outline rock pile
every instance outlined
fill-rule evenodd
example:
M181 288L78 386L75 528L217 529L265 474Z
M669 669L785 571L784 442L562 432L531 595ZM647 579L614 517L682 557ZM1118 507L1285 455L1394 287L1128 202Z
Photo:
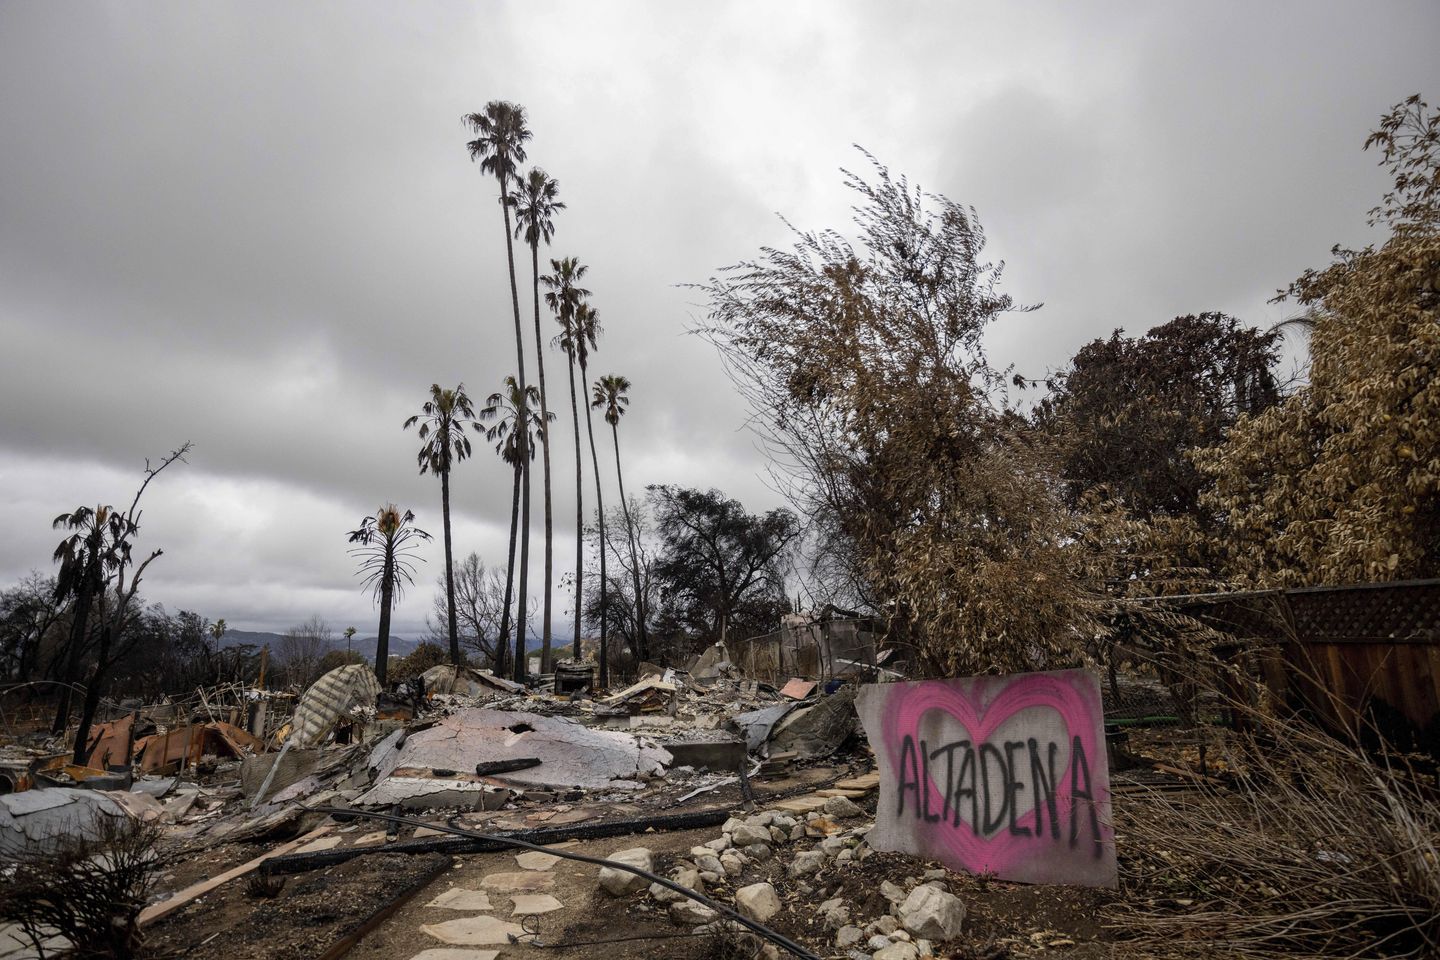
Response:
M692 848L668 873L673 882L719 900L727 899L724 890L735 884L733 903L739 914L766 924L786 909L777 886L761 877L759 866L778 857L784 868L769 875L791 880L787 888L802 897L811 897L829 871L843 870L868 858L873 853L864 840L873 823L866 821L848 827L839 822L864 816L862 809L846 797L829 797L821 808L802 814L773 810L727 820L717 838ZM883 880L879 888L889 912L869 919L859 914L859 906L836 895L817 904L812 915L833 937L835 952L852 960L918 960L934 956L934 943L953 939L961 933L966 916L965 904L947 890L945 870L934 870L898 883ZM723 921L714 911L658 883L650 883L646 899L665 911L675 924L704 928ZM600 886L613 896L630 896L647 888L639 878L603 867ZM650 851L639 848L613 855L637 866L650 861ZM760 956L772 956L774 948L755 942Z

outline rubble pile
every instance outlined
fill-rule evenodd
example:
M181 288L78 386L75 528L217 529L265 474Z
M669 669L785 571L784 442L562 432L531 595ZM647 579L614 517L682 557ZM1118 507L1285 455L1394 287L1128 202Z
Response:
M0 745L0 852L42 849L66 836L87 834L104 817L129 817L162 824L170 852L208 850L239 842L284 842L215 878L164 894L144 912L149 923L270 860L423 850L415 844L456 840L430 828L337 822L319 808L400 814L490 833L568 830L580 837L592 822L644 825L666 819L710 829L752 797L750 778L797 774L839 750L855 736L854 685L801 680L778 686L742 676L717 644L689 671L655 668L615 693L595 689L592 665L570 662L553 679L528 687L469 668L439 665L397 691L382 691L366 664L349 664L329 672L298 695L254 690L202 691L185 703L132 706L115 720L97 725L86 765L56 751L62 740ZM724 823L719 835L676 865L662 860L677 883L697 891L710 891L759 923L794 911L796 890L808 898L823 876L865 855L863 811L851 800L867 791L838 789ZM596 881L606 897L631 899L672 922L698 928L719 919L711 908L630 872L605 868ZM544 891L511 891L517 916L558 908L538 901ZM474 935L471 919L426 925L436 939ZM639 845L610 858L650 871L657 858ZM939 940L931 923L914 941Z
M351 663L325 674L297 698L233 685L177 703L138 705L112 722L97 724L88 766L68 763L68 755L12 745L0 748L0 767L10 799L0 793L0 818L13 825L22 813L41 835L60 831L61 811L72 817L73 805L13 799L32 788L64 788L150 797L157 803L144 814L176 826L175 837L189 844L267 835L301 826L304 813L293 808L331 805L458 814L493 811L524 813L525 825L553 820L567 810L532 808L585 801L680 803L798 762L831 754L854 732L853 685L826 696L816 683L795 682L786 697L772 685L742 677L718 644L698 659L693 672L653 668L632 685L609 695L593 690L586 663L567 663L563 685L574 692L556 695L552 681L533 689L470 667L436 666L420 677L420 696L408 700L381 692L368 665ZM33 825L54 817L54 830Z

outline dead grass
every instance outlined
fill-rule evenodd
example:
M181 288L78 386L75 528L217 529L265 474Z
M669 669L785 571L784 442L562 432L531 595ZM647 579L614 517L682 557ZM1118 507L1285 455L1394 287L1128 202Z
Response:
M1117 831L1125 890L1102 914L1116 936L1153 957L1208 953L1253 957L1440 957L1440 814L1434 786L1391 752L1369 753L1300 721L1250 713L1255 733L1237 741L1231 769L1238 772L1228 783L1201 783L1198 792L1177 797L1156 796L1121 805Z

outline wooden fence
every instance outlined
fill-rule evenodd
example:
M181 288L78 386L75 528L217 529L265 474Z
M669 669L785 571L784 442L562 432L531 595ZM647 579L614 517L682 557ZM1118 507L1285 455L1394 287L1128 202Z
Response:
M1237 638L1239 648L1254 652L1253 664L1275 696L1337 730L1354 730L1362 718L1399 746L1440 753L1440 579L1173 598L1166 602Z

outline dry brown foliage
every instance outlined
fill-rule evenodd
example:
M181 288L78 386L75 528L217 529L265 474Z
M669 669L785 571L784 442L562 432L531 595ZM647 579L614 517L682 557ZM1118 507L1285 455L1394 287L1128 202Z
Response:
M712 312L701 332L717 344L754 412L753 426L770 448L781 484L818 531L830 572L849 584L854 600L891 617L913 641L921 669L950 674L1029 669L1073 660L1102 628L1100 579L1085 548L1086 517L1064 504L1049 449L1006 404L1002 373L988 365L982 341L987 325L1019 307L997 289L1002 266L983 261L984 233L972 209L912 187L872 159L873 178L847 174L847 186L856 192L857 246L834 232L800 233L792 250L767 249L706 285Z
M1224 444L1196 453L1196 463L1215 483L1204 503L1224 518L1228 571L1241 581L1269 586L1381 581L1434 575L1440 568L1440 115L1417 97L1395 107L1365 145L1378 147L1395 186L1371 216L1393 232L1384 245L1357 250L1336 250L1332 265L1304 273L1286 293L1309 310L1312 362L1310 383L1284 402L1238 424Z

